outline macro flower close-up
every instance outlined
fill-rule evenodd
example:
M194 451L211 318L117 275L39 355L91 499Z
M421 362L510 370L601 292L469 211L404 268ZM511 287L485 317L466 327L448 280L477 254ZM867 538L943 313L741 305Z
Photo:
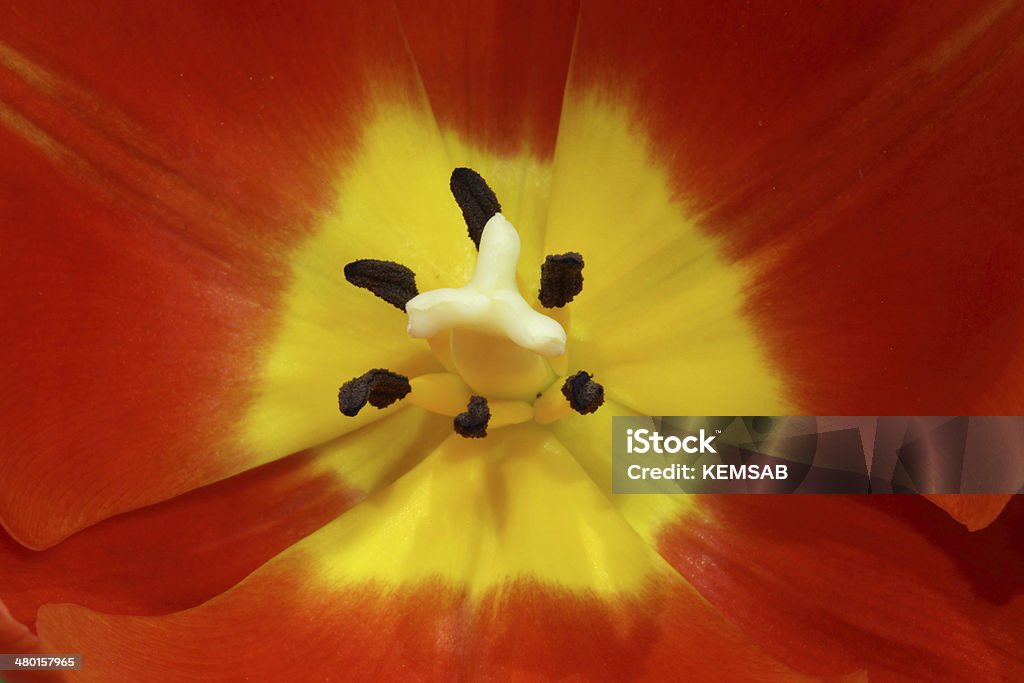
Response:
M379 680L1024 681L1024 517L1024 463L1007 475L998 495L754 495L613 493L611 436L614 416L1011 416L1024 411L1024 6L1014 2L681 2L396 0L392 2L38 2L0 4L0 654L81 654L77 671L0 671L0 681Z

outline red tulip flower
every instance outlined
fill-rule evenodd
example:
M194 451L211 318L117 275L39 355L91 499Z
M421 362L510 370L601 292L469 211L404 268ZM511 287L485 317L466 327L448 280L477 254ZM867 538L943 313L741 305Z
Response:
M0 523L0 652L82 653L83 669L54 675L83 681L274 680L1024 680L1024 505L1009 497L612 495L609 438L612 415L956 415L1024 413L1024 8L1014 3L458 2L380 3L8 2L0 11ZM543 381L491 360L524 327L511 323L497 342L466 337L483 318L460 318L428 342L408 335L412 295L461 287L489 267L504 272L503 291L565 332L565 344L542 359ZM448 188L453 169L473 169L492 189L516 250L474 244ZM580 254L584 286L563 307L541 307L546 256ZM402 265L392 306L351 283L358 260ZM575 376L604 404L581 410L559 391ZM378 376L408 383L385 402L373 399ZM364 396L349 416L338 413L340 386Z

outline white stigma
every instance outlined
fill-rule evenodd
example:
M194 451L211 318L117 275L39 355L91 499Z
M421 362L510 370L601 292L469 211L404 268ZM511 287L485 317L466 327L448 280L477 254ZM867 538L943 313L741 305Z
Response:
M408 332L414 338L429 338L446 331L461 328L504 337L519 346L544 356L557 356L565 353L566 333L558 322L532 308L519 292L516 282L516 268L520 253L520 240L516 229L501 213L497 213L486 223L481 236L477 260L472 279L462 288L444 288L421 293L407 302L406 309L409 319Z

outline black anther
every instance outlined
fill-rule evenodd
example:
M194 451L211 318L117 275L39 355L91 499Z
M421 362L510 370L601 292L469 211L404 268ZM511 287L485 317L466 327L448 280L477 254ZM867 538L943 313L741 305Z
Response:
M352 284L368 290L385 301L404 311L407 302L418 294L414 272L406 266L388 261L365 259L352 262L344 267L345 278Z
M486 430L491 414L485 397L475 395L470 398L466 411L462 412L454 418L454 430L460 435L466 438L481 438L486 436Z
M574 252L570 252L560 255L548 255L541 269L541 282L539 294L539 298L542 305L547 308L560 308L573 300L575 296L581 292L583 287L583 280L582 271L584 264L581 254Z
M581 414L587 414L594 413L604 403L604 391L602 385L593 381L590 373L581 371L566 379L562 387L562 393L575 411Z
M488 220L502 210L495 194L480 175L470 168L455 168L451 176L450 183L451 191L461 210L468 229L470 238L479 250L482 232Z
M403 398L412 390L408 378L403 375L383 369L374 369L359 377L346 382L339 390L338 398L340 411L345 415L350 417L354 416L368 403L379 409L386 407Z

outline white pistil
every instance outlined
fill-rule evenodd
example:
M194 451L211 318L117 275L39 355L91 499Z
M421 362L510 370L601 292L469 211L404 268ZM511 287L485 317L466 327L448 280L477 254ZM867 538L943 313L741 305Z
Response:
M408 331L411 336L430 339L435 352L446 366L451 365L469 387L489 400L511 399L532 401L555 377L546 358L565 354L566 332L557 321L532 308L519 291L516 280L516 267L520 253L520 239L514 227L498 212L487 222L481 236L478 258L472 278L464 287L426 291L409 300L405 305L409 318Z
M409 317L408 331L412 337L429 338L447 330L468 329L493 336L504 337L523 348L544 356L558 356L565 352L566 333L558 322L532 308L519 292L516 281L516 267L520 252L520 241L516 229L498 212L487 222L482 233L476 267L469 283L459 289L447 288L424 292L408 301L405 307Z

